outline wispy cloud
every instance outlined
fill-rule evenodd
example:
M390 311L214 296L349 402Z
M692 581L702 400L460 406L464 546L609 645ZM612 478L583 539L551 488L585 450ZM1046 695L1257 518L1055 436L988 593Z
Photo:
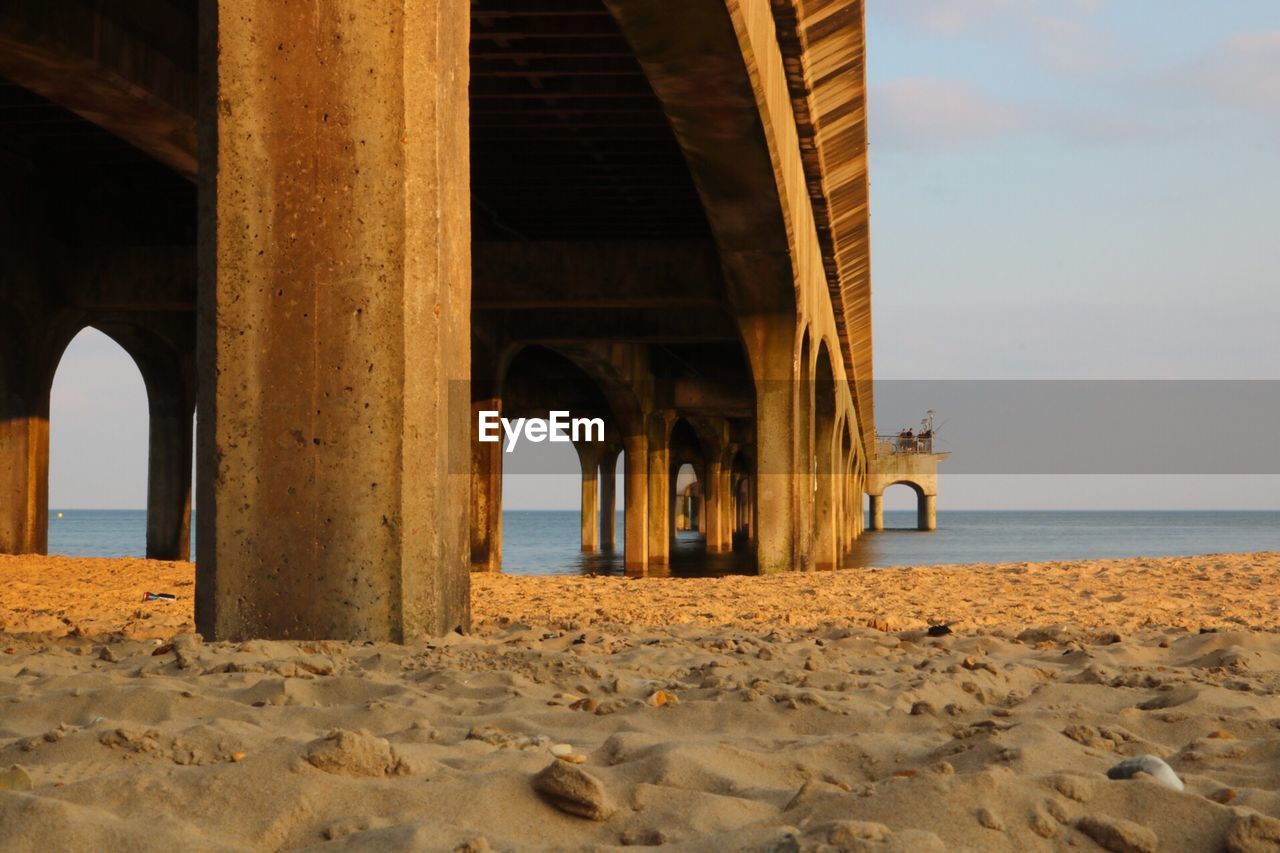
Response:
M1016 106L989 96L970 84L956 81L932 78L915 78L894 81L875 87L872 94L875 116L871 129L873 140L902 148L922 148L949 147L988 140L1010 134L1026 127L1026 117Z
M1280 109L1280 30L1267 32L1240 33L1232 37L1202 58L1189 64L1182 72L1182 80L1218 101L1254 110L1270 111Z
M883 10L890 16L938 35L954 36L967 34L978 29L987 29L994 26L1019 25L1047 20L1067 20L1073 16L1092 15L1102 10L1110 0L892 0Z
M1071 75L1092 74L1114 68L1123 62L1122 55L1108 33L1093 24L1092 19L1111 0L893 0L880 11L889 18L930 35L945 38L967 38L979 34L1025 39L1041 64L1049 70Z

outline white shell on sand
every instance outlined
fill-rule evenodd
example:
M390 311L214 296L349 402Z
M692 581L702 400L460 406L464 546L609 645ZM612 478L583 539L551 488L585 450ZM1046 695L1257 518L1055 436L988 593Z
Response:
M1148 754L1129 758L1114 766L1107 771L1107 776L1112 779L1130 779L1139 773L1146 773L1159 783L1177 791L1184 791L1184 784L1169 765L1162 759L1154 755Z

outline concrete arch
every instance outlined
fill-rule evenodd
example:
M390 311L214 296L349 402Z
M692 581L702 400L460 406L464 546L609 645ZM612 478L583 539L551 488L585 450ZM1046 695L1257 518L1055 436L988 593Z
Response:
M920 482L910 479L891 479L886 482L877 482L875 491L870 493L871 515L871 529L876 530L885 530L883 500L884 493L888 488L901 485L909 488L917 495L917 529L921 531L930 531L936 529L936 489L930 489Z
M687 418L679 417L672 421L669 431L667 442L669 450L667 485L668 503L666 514L669 519L669 539L675 539L678 527L678 500L677 479L680 471L686 464L694 470L695 482L701 485L706 483L708 452L696 427Z
M696 533L705 536L705 468L700 471L699 466L690 461L673 463L672 488L675 498L675 502L672 510L673 516L672 536L676 537L680 533ZM679 482L687 469L692 479L682 487Z
M179 328L163 329L166 321L123 316L87 317L72 339L86 328L93 328L109 338L128 354L141 375L146 390L148 407L148 450L146 554L149 559L190 560L190 532L192 501L193 430L196 400L195 353L190 341L184 346L174 343L181 333Z

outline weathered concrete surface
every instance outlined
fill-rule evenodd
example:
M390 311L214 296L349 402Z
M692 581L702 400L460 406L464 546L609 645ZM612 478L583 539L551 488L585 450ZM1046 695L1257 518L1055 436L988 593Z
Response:
M448 399L451 379L464 389L469 378L468 4L459 0L354 1L341 7L284 5L271 0L223 0L202 5L200 479L196 625L206 636L339 638L401 641L422 634L438 634L468 623L469 406Z

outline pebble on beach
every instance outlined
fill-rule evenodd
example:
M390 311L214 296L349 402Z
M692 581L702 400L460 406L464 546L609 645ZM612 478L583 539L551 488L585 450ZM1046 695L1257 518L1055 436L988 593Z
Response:
M1126 759L1108 770L1107 775L1110 779L1117 780L1133 779L1138 773L1145 773L1158 783L1177 791L1183 791L1185 786L1182 781L1164 760L1154 755L1147 754Z
M533 778L533 788L551 804L565 813L598 821L606 820L615 810L600 780L577 765L556 759Z
M0 791L18 792L29 791L33 789L33 782L28 772L22 766L14 764L8 769L0 772Z

